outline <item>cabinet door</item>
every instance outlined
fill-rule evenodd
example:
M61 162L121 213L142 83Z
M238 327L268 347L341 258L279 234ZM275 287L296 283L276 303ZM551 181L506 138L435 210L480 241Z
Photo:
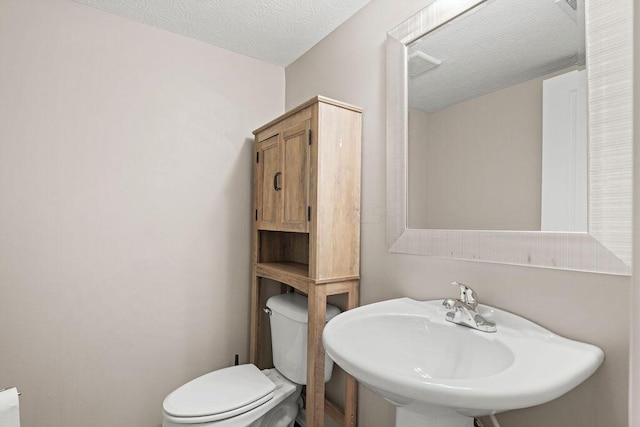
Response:
M279 138L279 133L258 143L257 147L256 178L256 217L258 229L279 230L281 219L281 203L279 186L281 185L282 179L279 166L280 149Z
M288 231L309 232L308 212L310 160L309 153L310 121L307 120L283 130L281 143L282 191L282 229Z

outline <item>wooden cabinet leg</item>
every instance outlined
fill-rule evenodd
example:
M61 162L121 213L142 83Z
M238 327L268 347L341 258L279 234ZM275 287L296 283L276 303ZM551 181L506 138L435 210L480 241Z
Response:
M260 367L259 353L259 339L260 317L260 278L256 276L254 271L252 276L251 293L251 305L250 312L251 310L250 329L250 345L249 362L259 367Z
M345 373L345 403L344 414L345 418L344 425L346 427L357 427L357 410L356 412L357 404L357 383L354 377L350 375Z
M307 427L324 427L324 422L325 383L324 380L325 355L324 348L322 344L322 333L324 328L326 316L326 287L321 285L309 286L308 301L309 301L308 326L307 360L306 413L306 421Z
M345 382L345 402L344 413L345 417L344 422L345 427L357 427L357 383L354 377L346 373ZM355 282L348 294L347 309L348 310L358 307L359 301L359 283Z

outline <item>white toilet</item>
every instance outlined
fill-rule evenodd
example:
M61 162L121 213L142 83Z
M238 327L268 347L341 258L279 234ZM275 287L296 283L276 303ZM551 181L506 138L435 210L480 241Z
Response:
M197 427L293 427L298 409L297 401L303 385L306 384L306 366L308 302L306 297L295 293L289 293L271 297L267 302L270 315L274 369L259 370L256 366L249 364L225 368L199 377L180 387L167 396L163 403L163 427L183 427L190 425ZM325 355L325 382L331 378L333 363L329 357ZM327 305L326 316L327 322L341 311L335 306Z

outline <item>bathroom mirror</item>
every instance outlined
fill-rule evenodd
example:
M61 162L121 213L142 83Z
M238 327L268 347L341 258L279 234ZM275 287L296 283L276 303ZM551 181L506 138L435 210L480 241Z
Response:
M407 220L409 228L551 231L587 231L587 125L584 14L582 3L561 1L494 0L489 7L482 7L428 33L407 46L408 150L407 177L408 181Z
M393 252L627 275L630 274L632 221L632 0L547 0L529 1L489 0L433 0L420 12L387 33L388 242ZM522 148L530 134L541 140L559 140L564 146L560 150L549 144ZM519 108L523 116L538 114L531 122L540 124L544 119L553 124L538 127L518 121ZM504 171L527 172L534 177L526 185ZM503 140L494 134L483 136L494 119ZM558 81L565 89L560 102L553 101ZM528 107L521 101L531 92L538 103ZM548 132L559 124L566 127L557 136L548 138ZM467 116L470 104L481 104L475 118ZM508 52L495 41L502 40L516 49ZM504 101L506 91L516 98L510 105ZM553 210L553 199L562 201L562 208ZM565 158L568 151L577 153L569 164ZM552 35L540 48L540 35ZM499 154L489 151L491 145L502 147ZM520 155L521 159L505 156L506 152ZM428 148L429 139L441 148ZM431 207L429 218L419 216ZM500 187L509 187L509 192L500 194ZM482 206L490 208L482 219ZM485 180L489 187L476 187Z

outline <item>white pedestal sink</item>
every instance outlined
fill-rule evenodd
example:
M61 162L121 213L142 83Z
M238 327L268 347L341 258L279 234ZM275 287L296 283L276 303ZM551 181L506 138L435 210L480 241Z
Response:
M538 405L557 398L575 387L594 373L604 359L604 352L595 346L563 338L519 316L479 304L477 311L486 319L496 322L498 330L494 333L486 333L445 321L446 309L441 305L442 300L422 302L403 298L364 306L342 313L330 321L324 329L323 340L326 351L335 362L364 385L397 406L396 427L473 427L473 417L484 416L504 411Z

